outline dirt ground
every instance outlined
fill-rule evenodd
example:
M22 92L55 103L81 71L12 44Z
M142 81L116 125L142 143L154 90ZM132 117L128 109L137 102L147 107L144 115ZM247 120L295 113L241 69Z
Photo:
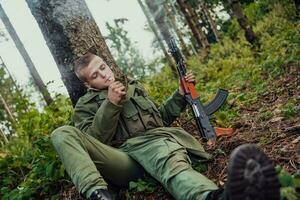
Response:
M292 99L296 101L296 106L300 109L300 62L285 67L286 74L279 77L270 84L266 93L262 94L257 102L249 107L244 107L240 109L239 115L239 119L233 123L234 132L232 136L228 137L222 137L218 138L215 146L210 146L203 142L206 150L214 155L214 159L208 164L208 168L204 175L211 179L221 187L226 183L227 165L229 156L233 149L242 144L247 143L257 143L271 159L275 165L279 165L292 174L300 170L300 116L299 111L296 116L290 117L284 117L280 108ZM170 200L173 198L159 185L153 193L129 193L132 200L146 200L163 199ZM74 187L65 190L63 194L63 199L80 199ZM191 133L196 133L195 127L192 121L182 127ZM121 191L119 199L125 199L127 191ZM262 114L266 112L273 114L268 117ZM196 134L196 137L200 139Z

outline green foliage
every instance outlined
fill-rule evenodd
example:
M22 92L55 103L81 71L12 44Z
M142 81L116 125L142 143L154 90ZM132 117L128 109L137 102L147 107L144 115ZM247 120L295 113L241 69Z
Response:
M260 113L260 118L265 121L266 120L271 119L273 117L273 113L270 111L263 111L261 112Z
M284 117L289 118L293 117L297 114L300 113L300 107L298 104L297 106L297 101L295 100L289 100L286 104L281 107L281 111Z
M219 87L228 89L230 93L227 104L213 116L213 123L225 127L230 127L236 119L240 118L240 109L251 105L259 100L259 95L265 92L266 86L285 70L285 64L292 63L299 60L300 50L300 22L296 19L293 7L289 0L280 1L262 0L260 1L248 1L244 4L246 13L254 24L254 30L260 40L260 47L256 49L252 48L246 40L236 20L231 20L229 27L223 37L223 44L215 44L211 45L209 57L205 59L199 56L191 57L186 61L189 69L193 71L198 82L196 87L200 94L202 102L206 103L211 100ZM30 103L26 95L19 94L5 72L0 67L0 85L13 108L13 113L19 123L6 122L14 130L9 143L0 149L0 186L2 199L43 199L52 195L56 198L62 184L68 183L68 178L51 144L49 136L54 129L62 125L67 124L72 114L71 102L62 96L57 96L54 103L40 112ZM157 63L148 68L144 67L144 62L132 45L123 26L125 21L119 20L113 26L107 25L110 30L109 38L112 42L114 50L119 54L119 61L120 67L129 65L134 68L126 68L131 75L139 75L138 78L142 77L148 73ZM170 67L164 66L159 73L146 77L142 81L151 97L160 104L178 88L178 80L174 79ZM281 200L288 200L299 199L300 175L296 173L292 176L283 170L278 168L278 175L281 185ZM148 179L130 183L130 192L153 192L156 187L156 183ZM300 111L299 107L294 100L291 100L280 108L282 115L287 118L297 115ZM271 112L262 109L258 111L260 119L267 120L274 116ZM6 115L0 108L0 120L8 120ZM201 171L206 170L205 165L200 165L197 169ZM260 143L268 143L267 138L262 138ZM214 0L212 4L221 2ZM265 7L267 1L268 7Z
M28 108L32 107L34 104L29 102L29 96L25 94L24 93L22 89L12 78L8 72L5 68L5 64L1 64L0 67L0 85L1 91L0 93L3 98L9 109L13 118L15 119L22 116L26 112ZM10 133L13 134L14 125L14 121L6 111L2 102L1 100L0 105L0 118L1 124L2 124L7 127Z
M144 59L141 54L129 38L128 33L124 28L124 24L128 20L123 18L114 20L114 25L110 25L109 23L106 23L106 26L109 32L109 34L106 38L111 41L111 46L112 52L115 56L118 66L129 76L137 79L142 78L147 74L151 73L154 70L151 65L147 65Z
M17 132L16 136L4 147L0 151L1 152L6 152L4 158L0 158L0 182L2 198L5 199L20 199L32 197L40 198L44 195L48 196L52 194L56 194L60 188L60 183L65 181L69 178L65 175L64 169L59 159L50 142L50 133L56 128L62 125L67 124L72 114L72 107L70 101L66 98L62 96L57 96L54 102L41 113L34 109L31 109L19 119L19 122L16 128Z
M255 24L257 22L262 19L265 15L267 13L270 11L269 2L270 4L269 0L259 0L261 1L256 1L248 5L244 8L244 12L246 16L247 16L251 23Z
M287 172L279 166L277 166L276 169L277 173L281 186L280 192L281 198L281 200L296 200L300 198L300 173L295 173L297 174L292 175Z
M137 181L131 181L129 184L129 190L132 192L150 192L148 193L154 192L157 186L157 180L156 182L153 178L147 177L146 177L142 179L138 179Z
M166 65L162 68L161 72L150 77L147 77L143 80L142 81L143 85L155 102L159 104L163 102L169 96L178 88L178 80L175 79L171 71L170 67Z
M275 10L269 13L264 19L257 23L257 25L254 30L257 32L261 42L261 49L264 49L259 54L259 56L262 68L272 75L276 75L281 74L283 70L282 66L286 63L295 62L299 58L300 52L300 26L298 21L292 21L282 17L284 16L286 11L280 6L276 6L276 12Z
M259 1L257 6L252 7L252 3L248 4L249 9L262 9L267 2L269 11L262 10L261 15L254 29L260 40L261 45L259 50L253 49L245 39L243 34L236 20L231 20L231 24L229 29L223 39L223 44L215 44L211 45L210 53L207 59L196 57L190 57L187 61L188 68L194 72L198 81L196 88L200 93L202 102L206 103L212 99L218 88L224 88L229 90L230 94L227 101L231 105L226 105L213 116L213 120L219 125L228 127L232 125L232 121L238 117L240 108L250 106L257 101L260 94L264 93L268 84L272 81L274 77L284 72L284 64L298 61L300 53L300 31L299 21L295 21L293 17L294 15L287 10L291 5L286 1L272 3L267 0L265 1ZM178 82L172 79L171 73L168 68L163 68L162 72L146 80L145 82L151 96L161 102L178 87ZM289 105L286 109L286 115L295 114L296 110ZM269 119L273 115L268 112L262 113L259 116L263 119Z

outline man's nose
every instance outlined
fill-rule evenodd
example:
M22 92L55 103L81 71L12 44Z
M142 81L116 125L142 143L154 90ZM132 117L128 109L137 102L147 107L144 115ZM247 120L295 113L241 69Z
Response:
M105 78L106 77L106 73L100 70L99 69L99 73L102 78Z

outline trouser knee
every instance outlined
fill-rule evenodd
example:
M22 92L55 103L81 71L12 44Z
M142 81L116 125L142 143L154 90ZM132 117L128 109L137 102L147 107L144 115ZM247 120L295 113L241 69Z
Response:
M78 136L83 133L78 129L74 127L65 125L65 126L60 127L54 130L51 134L51 141L55 148L60 147L65 144L67 143L65 142L70 142L70 140L77 139L81 138Z

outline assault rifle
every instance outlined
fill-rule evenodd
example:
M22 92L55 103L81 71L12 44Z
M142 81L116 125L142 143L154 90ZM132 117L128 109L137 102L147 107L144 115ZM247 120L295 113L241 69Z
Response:
M214 129L209 120L209 116L210 116L214 113L224 104L226 100L228 95L228 91L223 89L218 89L217 93L214 99L209 103L205 106L201 103L199 94L196 91L194 83L187 82L184 78L186 74L186 67L184 63L184 60L180 51L176 45L175 39L171 38L168 42L169 51L170 51L176 63L176 65L180 79L180 83L183 89L185 96L185 98L190 106L191 107L198 130L198 131L203 138L209 141L215 141L216 137L216 132L228 134L230 131L231 133L233 129L219 128Z

